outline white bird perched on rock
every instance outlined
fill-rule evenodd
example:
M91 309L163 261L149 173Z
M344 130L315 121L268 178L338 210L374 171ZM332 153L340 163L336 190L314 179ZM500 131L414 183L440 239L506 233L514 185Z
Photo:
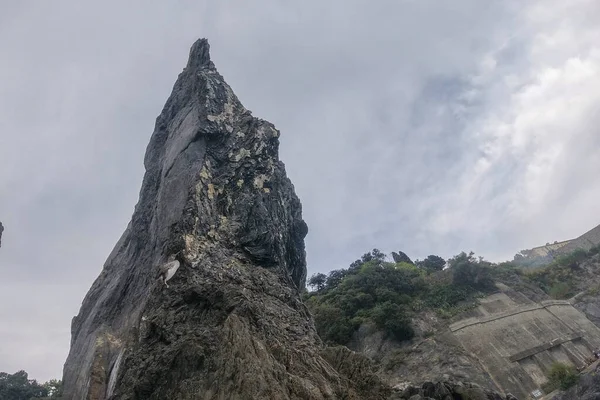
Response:
M164 264L159 267L159 275L160 273L159 279L161 279L168 289L169 287L167 283L174 275L180 266L181 265L180 261L176 259L176 255L174 254L169 257L168 262Z

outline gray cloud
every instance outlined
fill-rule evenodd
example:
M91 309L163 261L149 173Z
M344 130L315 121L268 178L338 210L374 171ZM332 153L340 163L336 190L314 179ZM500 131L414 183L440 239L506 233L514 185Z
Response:
M23 368L42 381L59 375L68 350L70 320L133 213L143 173L143 155L156 118L185 62L190 44L198 37L209 37L216 65L242 101L256 116L272 121L282 131L281 156L301 198L310 230L307 242L309 273L344 267L370 248L378 247L387 252L400 249L417 258L434 253L446 257L468 249L497 261L507 258L522 248L575 236L598 223L594 213L600 186L594 177L600 166L597 153L600 80L600 48L597 43L600 8L593 0L520 2L465 0L446 3L432 0L363 2L353 0L288 4L266 0L258 7L247 2L145 1L88 3L66 2L8 3L0 16L0 161L0 217L6 228L0 253L0 268L5 271L0 286L0 370L12 372Z

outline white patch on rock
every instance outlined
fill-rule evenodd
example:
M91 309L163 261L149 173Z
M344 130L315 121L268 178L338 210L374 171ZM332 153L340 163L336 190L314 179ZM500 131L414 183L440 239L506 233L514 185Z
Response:
M174 260L162 265L160 268L163 279L164 284L168 287L168 286L167 282L173 277L179 268L180 267L180 263L178 260Z
M267 175L262 174L257 176L256 176L253 183L255 188L260 189L262 189L264 185L265 181L266 181L269 179Z
M243 158L251 156L251 154L250 150L243 148L241 148L238 154L235 155L234 160L236 162L238 162Z
M207 119L212 122L223 123L232 119L234 112L233 95L230 89L226 87L227 97L227 101L224 105L223 112L217 115L208 115ZM230 126L226 127L227 131L231 133L234 129L228 124ZM211 84L207 81L207 87L212 90Z
M109 381L107 387L106 398L109 398L113 395L116 384L117 378L118 373L120 365L125 350L123 347L119 353L110 373Z
M407 387L411 386L411 383L409 382L401 382L392 387L395 389L401 391L405 390Z

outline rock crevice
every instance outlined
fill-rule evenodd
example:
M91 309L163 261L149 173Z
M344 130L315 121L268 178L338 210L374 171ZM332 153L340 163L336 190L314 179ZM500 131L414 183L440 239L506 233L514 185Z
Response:
M334 358L339 365L351 360L359 369L343 368L328 361L308 311L300 299L299 290L304 287L306 276L304 238L308 230L302 218L301 204L278 156L279 131L269 122L254 117L242 105L210 60L208 41L201 39L192 46L189 59L159 117L144 158L145 173L138 203L128 227L107 260L102 271L83 301L79 315L73 319L71 349L63 372L65 399L219 399L223 398L320 399L386 399L392 391L381 383L358 354ZM158 268L175 254L181 265L167 287L157 278ZM358 374L376 385L375 390L356 384Z

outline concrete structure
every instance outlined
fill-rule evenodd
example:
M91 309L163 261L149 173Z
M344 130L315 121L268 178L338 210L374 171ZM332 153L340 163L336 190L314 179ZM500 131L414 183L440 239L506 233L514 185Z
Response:
M556 257L568 254L578 249L588 250L593 247L600 245L600 225L599 225L575 239L558 242L550 243L530 249L521 251L518 255L515 256L514 261L518 264L530 266L536 266L549 263Z
M541 257L552 256L556 254L560 253L563 248L574 240L567 240L560 242L555 242L555 243L537 247L530 250L528 255L531 257Z
M567 254L577 249L581 249L588 250L593 247L600 245L600 224L594 228L577 238L570 241L564 246L560 248L559 253L562 254Z
M600 348L600 329L590 321L568 301L559 301L553 300L536 303L500 284L502 292L482 299L478 308L471 316L451 325L450 329L464 348L476 357L500 389L523 399L530 397L535 398L534 392L540 391L552 364L557 361L581 368L587 365L595 348Z

